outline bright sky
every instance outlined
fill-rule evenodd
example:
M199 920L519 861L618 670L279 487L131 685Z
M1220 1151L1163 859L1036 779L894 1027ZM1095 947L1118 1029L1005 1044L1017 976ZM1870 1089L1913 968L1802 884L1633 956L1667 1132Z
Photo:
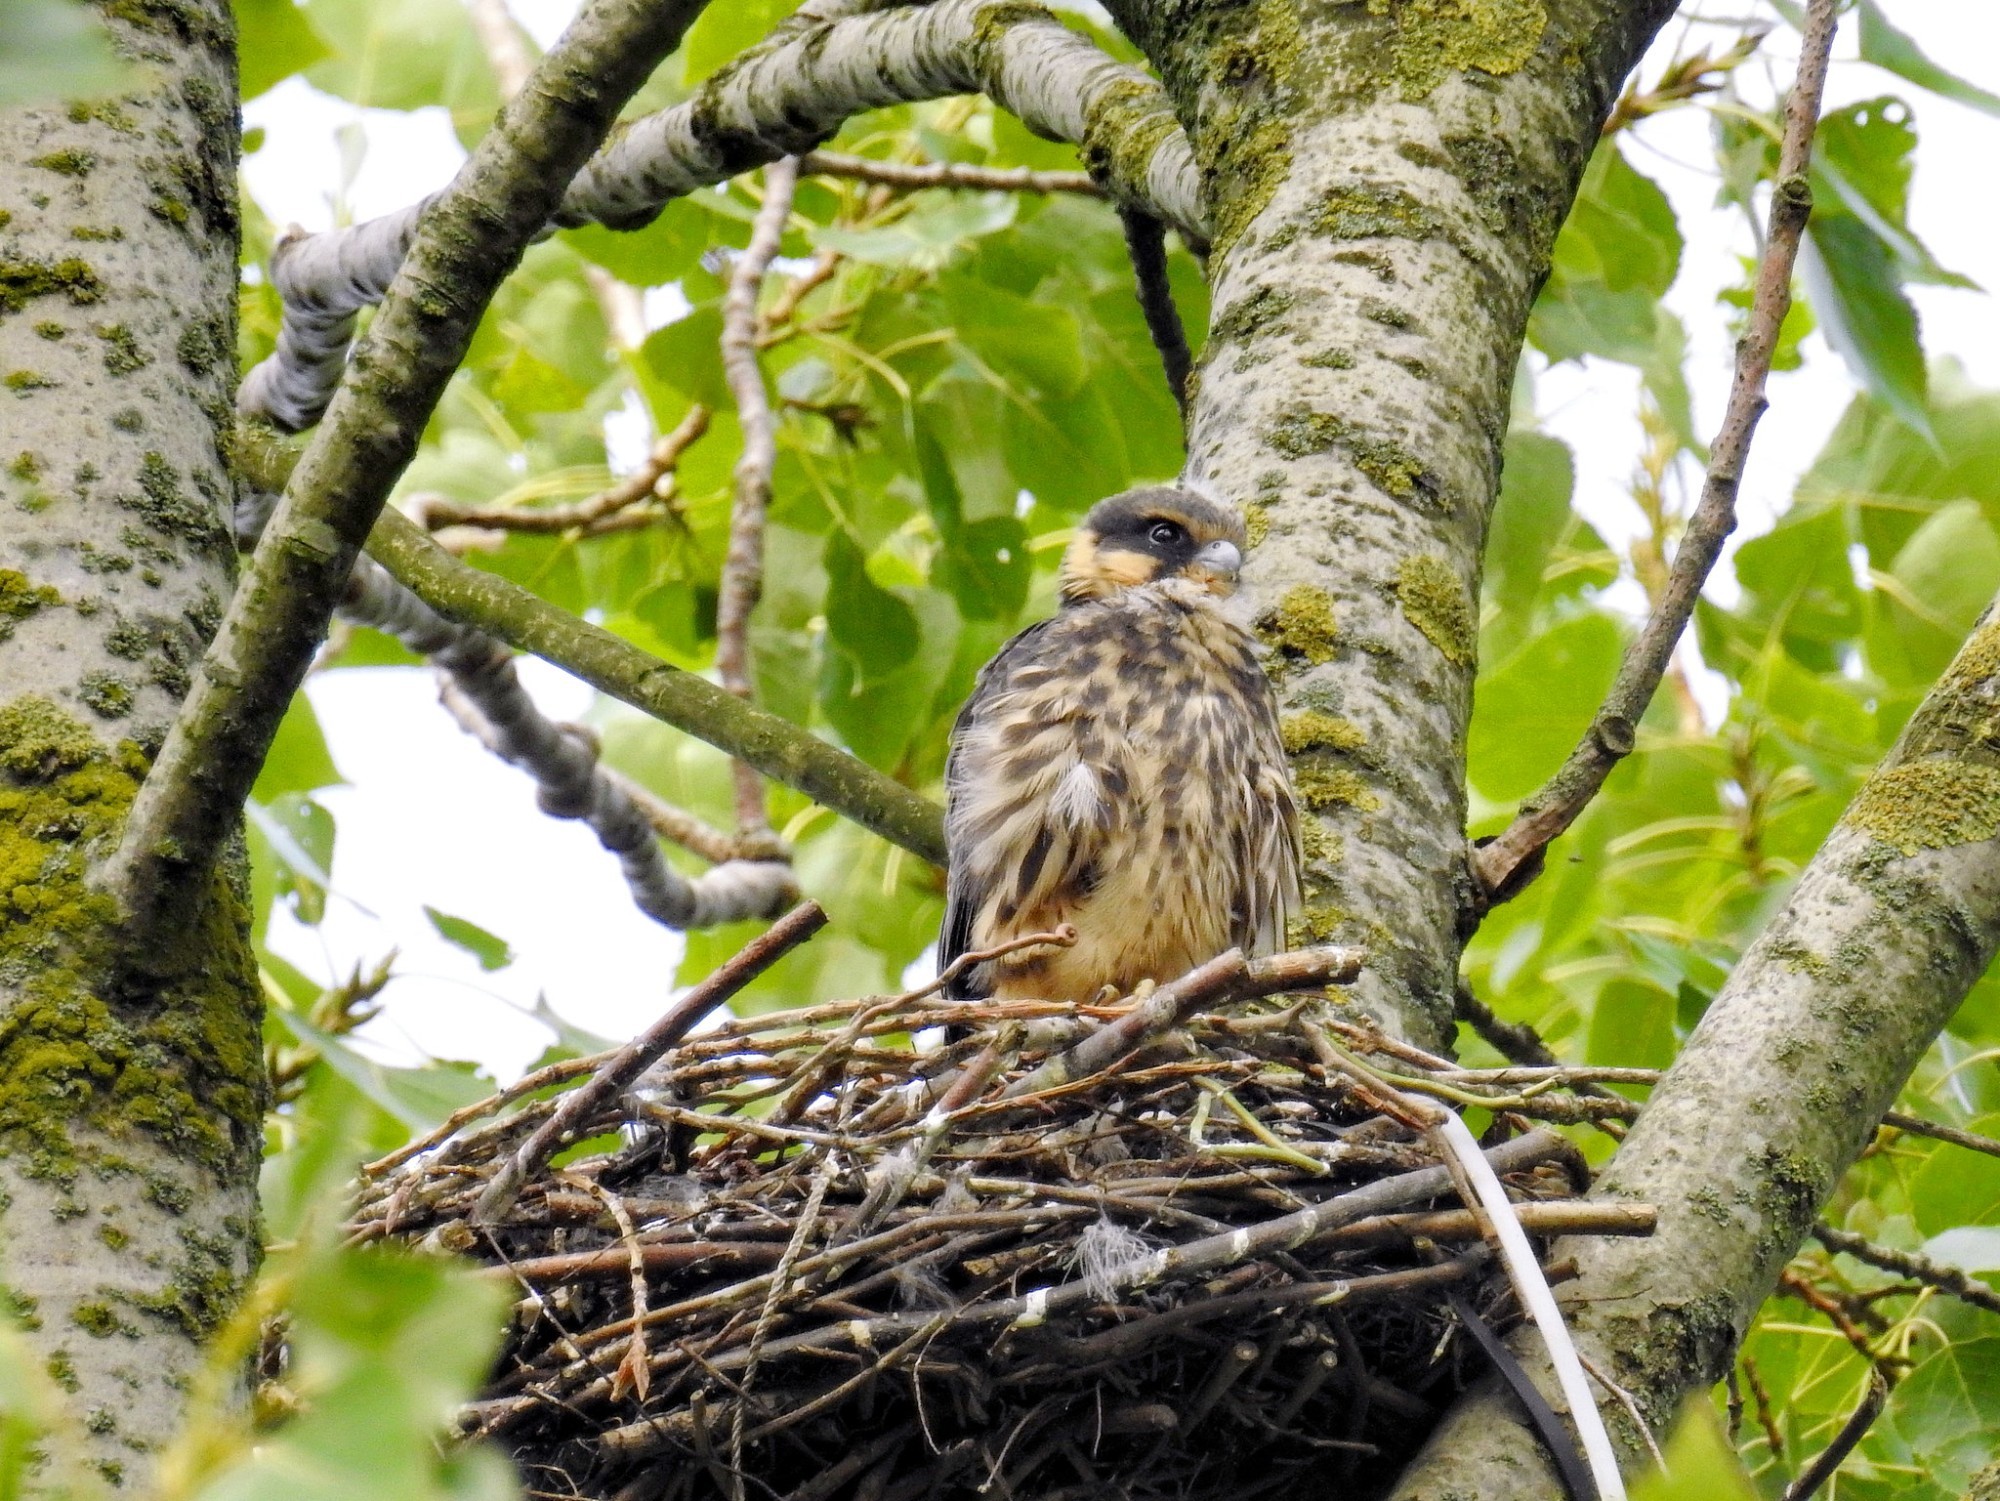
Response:
M584 828L539 814L528 781L465 738L439 706L428 670L382 669L322 674L308 688L348 785L320 794L338 822L333 898L317 930L274 916L273 946L322 979L401 949L383 1014L366 1033L386 1058L469 1057L510 1078L543 1050L550 1034L525 1014L541 994L570 1022L623 1038L649 1022L666 1002L680 940L635 912L612 860ZM440 108L411 115L358 109L292 80L246 107L246 124L267 130L266 144L243 168L251 190L273 219L315 229L392 210L447 181L463 157ZM1925 93L1858 61L1851 21L1844 27L1828 89L1829 108L1891 92L1911 101L1921 137L1911 223L1940 263L1988 286L2000 285L1996 227L1985 189L2000 154L2000 121ZM1731 279L1750 240L1740 214L1715 208L1707 116L1688 110L1650 121L1629 146L1632 161L1669 191L1688 242L1681 278L1667 301L1687 325L1697 430L1712 434L1726 399L1732 352L1724 318L1705 293ZM1609 538L1630 537L1641 521L1625 490L1640 446L1635 372L1594 362L1546 372L1537 391L1546 426L1576 450L1579 506ZM1814 335L1802 371L1776 375L1742 490L1740 539L1766 530L1850 398L1841 365ZM1988 89L2000 90L2000 7L1957 0L1886 0L1884 11L1934 58ZM1982 292L1914 287L1929 353L1957 358L1980 384L2000 386L2000 304ZM432 932L424 904L476 921L513 945L517 962L491 976ZM540 662L523 661L523 674L548 712L571 719L590 712L592 693ZM576 9L576 0L509 0L518 18L546 46ZM1760 63L1775 84L1792 76L1794 34L1775 34ZM1643 73L1653 77L1683 33L1679 22L1664 35Z

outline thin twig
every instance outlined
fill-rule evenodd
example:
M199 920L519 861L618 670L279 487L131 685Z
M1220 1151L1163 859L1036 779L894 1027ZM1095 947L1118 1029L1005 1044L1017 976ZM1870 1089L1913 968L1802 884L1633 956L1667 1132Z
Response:
M1865 1436L1886 1405L1892 1383L1881 1367L1872 1369L1867 1393L1828 1447L1813 1458L1784 1492L1783 1501L1807 1501L1835 1472L1846 1458Z
M1900 1251L1874 1243L1859 1235L1822 1224L1815 1225L1811 1233L1829 1251L1846 1255L1901 1277L1922 1283L1989 1312L2000 1313L2000 1294L1963 1270L1938 1263L1919 1253Z
M568 505L538 509L505 506L471 506L457 504L442 496L427 495L409 512L414 520L432 532L448 526L470 526L493 530L542 534L591 533L644 501L668 499L674 492L674 478L683 455L710 427L710 413L706 407L695 403L674 428L657 439L646 460L630 474L603 491Z
M1836 22L1836 0L1810 0L1797 77L1785 106L1786 121L1763 253L1725 415L1712 448L1703 493L1680 544L1659 604L1624 658L1612 688L1585 735L1562 768L1521 806L1509 828L1474 853L1475 868L1490 900L1505 900L1533 878L1545 848L1574 822L1636 742L1636 727L1660 682L1705 583L1736 520L1736 501L1750 444L1767 403L1765 389L1782 325L1790 307L1793 269L1812 204L1808 175L1812 144Z
M828 920L818 904L806 901L780 919L673 1005L644 1032L623 1048L584 1085L564 1097L556 1111L528 1139L485 1187L469 1218L476 1224L491 1225L510 1208L527 1178L584 1123L700 1021L794 947L812 937Z
M857 180L904 191L945 188L1049 194L1068 193L1102 198L1108 195L1085 171L1041 171L1024 167L998 168L951 162L905 164L817 150L800 159L803 174Z
M776 459L775 425L757 354L757 307L766 274L778 252L791 209L799 168L797 157L786 157L764 168L764 200L754 220L748 245L735 261L722 304L721 362L736 406L744 446L734 470L734 494L728 548L722 570L718 602L716 668L725 689L746 701L754 698L748 621L762 593L764 534ZM767 827L764 787L758 772L740 760L734 763L738 832L750 833Z
M1614 107L1600 133L1609 137L1655 114L1668 110L1699 96L1719 91L1733 72L1753 55L1768 33L1762 28L1745 31L1726 51L1712 58L1707 49L1671 62L1651 88L1642 89L1635 77Z

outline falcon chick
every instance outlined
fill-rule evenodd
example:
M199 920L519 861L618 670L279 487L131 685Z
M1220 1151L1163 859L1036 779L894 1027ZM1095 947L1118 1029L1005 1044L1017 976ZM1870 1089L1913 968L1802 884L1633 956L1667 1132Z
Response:
M1136 489L1101 501L1085 518L1063 560L1059 611L1014 637L982 671L954 727L947 769L948 894L938 962L1071 922L1081 936L1069 949L1042 945L973 966L947 990L954 997L1087 999L1106 983L1127 994L1140 980L1171 980L1233 946L1268 950L1281 946L1285 916L1298 900L1299 830L1273 695L1251 634L1220 608L1235 586L1245 532L1230 509L1183 489Z

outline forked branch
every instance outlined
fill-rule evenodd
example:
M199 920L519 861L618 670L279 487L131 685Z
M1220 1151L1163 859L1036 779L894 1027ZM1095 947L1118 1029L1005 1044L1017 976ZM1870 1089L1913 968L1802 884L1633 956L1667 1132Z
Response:
M1790 308L1793 270L1812 204L1808 170L1836 21L1834 0L1816 0L1808 9L1797 76L1785 105L1785 127L1769 213L1767 237L1723 422L1715 439L1700 501L1679 546L1667 583L1643 631L1627 651L1607 698L1562 768L1523 804L1506 830L1474 853L1474 866L1489 900L1505 900L1533 878L1543 850L1578 818L1622 759L1635 749L1638 723L1659 685L1726 538L1735 529L1738 492L1753 435L1767 403L1765 392L1782 325Z

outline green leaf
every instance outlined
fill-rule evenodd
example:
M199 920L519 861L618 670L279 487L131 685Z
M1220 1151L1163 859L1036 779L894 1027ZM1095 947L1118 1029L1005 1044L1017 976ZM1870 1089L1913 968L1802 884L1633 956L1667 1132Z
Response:
M2000 1159L1943 1148L1930 1150L1910 1179L1909 1192L1913 1215L1919 1231L1928 1237L1962 1226L2000 1224ZM1983 1116L1969 1123L1968 1130L1989 1135L2000 1125L2000 1116Z
M1857 218L1844 214L1813 218L1799 259L1802 274L1827 341L1842 357L1857 381L1915 431L1930 436L1926 405L1927 377L1915 310L1900 289L1892 256L1882 240Z
M313 86L359 105L404 110L444 104L462 138L475 137L490 123L501 101L491 68L460 0L308 0L304 13L313 29L335 52L311 66L305 75Z
M1677 1044L1675 1029L1678 995L1635 980L1614 980L1600 992L1593 1010L1587 1056L1594 1062L1611 1063L1621 1066L1664 1068L1672 1062Z
M1974 1474L2000 1454L2000 1337L1988 1336L1949 1343L1922 1360L1892 1394L1885 1416L1886 1424L1908 1445L1928 1475L1953 1495L1961 1494Z
M2000 116L2000 96L1972 84L1934 63L1908 36L1889 23L1876 0L1859 0L1861 58L1932 92L1991 115Z
M1615 144L1608 142L1598 146L1552 254L1550 274L1531 315L1530 337L1553 361L1593 354L1641 366L1654 356L1661 339L1659 302L1677 275L1683 242L1670 202L1657 185L1629 166Z
M642 347L640 356L647 372L687 400L700 402L714 409L733 409L734 403L722 368L719 345L722 326L720 306L716 303L705 303L692 309L687 315L651 333Z
M310 792L326 786L340 784L343 780L328 751L316 714L305 692L294 693L252 790L252 798L267 804L282 794Z
M732 0L731 4L708 6L688 31L681 48L686 82L692 85L765 39L776 25L795 10L800 0Z
M811 237L814 248L831 249L862 263L934 271L946 264L962 246L975 239L1001 231L1013 223L1018 205L1018 195L998 192L983 193L938 189L911 195L908 212L879 228L814 227Z
M1633 1501L1756 1501L1758 1494L1707 1402L1691 1400L1665 1449L1666 1471L1650 1468L1636 1480L1630 1493Z
M845 532L837 529L828 538L825 555L828 584L825 614L830 641L857 668L857 691L907 665L917 653L919 630L916 618L907 602L875 583L858 548Z
M267 805L251 802L245 804L245 815L267 842L278 863L279 877L277 893L291 897L295 916L308 925L318 924L324 914L336 830L332 814L303 793L284 793Z
M101 96L117 92L133 83L129 66L119 57L99 17L80 0L10 0L0 7L0 108L23 107L67 97Z
M1822 217L1845 212L1861 220L1893 254L1900 279L1976 289L1972 280L1941 268L1907 225L1908 192L1914 168L1913 154L1917 141L1908 106L1899 98L1883 97L1856 103L1823 117L1815 134L1813 166L1815 212Z
M1771 531L1742 545L1734 566L1744 592L1738 613L1760 639L1775 631L1792 654L1813 670L1832 671L1838 664L1842 648L1861 633L1861 599L1847 553L1849 535L1843 514L1834 508L1798 508L1783 516Z
M1592 611L1536 636L1479 680L1468 741L1468 777L1487 798L1504 802L1524 797L1557 769L1589 724L1617 667L1621 651L1620 630L1610 618Z
M391 1501L501 1501L519 1494L508 1464L486 1447L447 1453L437 1440L460 1405L475 1394L499 1345L510 1297L505 1287L450 1259L370 1249L322 1249L296 1259L287 1279L289 1383L302 1398L299 1415L241 1448L236 1461L189 1493L198 1501L331 1501L362 1494Z
M275 84L331 55L331 50L293 0L233 0L237 23L241 97L246 101L260 95Z
M491 972L509 966L516 958L506 941L472 922L443 912L426 904L423 909L434 929L447 941L473 955L484 971Z
M374 1104L414 1132L432 1130L456 1110L490 1095L493 1085L472 1063L438 1062L419 1068L386 1065L358 1051L347 1039L317 1027L298 1014L275 1008L268 1014L300 1044L314 1048L328 1067Z
M596 224L562 231L560 238L586 258L631 285L639 287L659 286L673 281L694 266L711 241L712 218L700 206L685 199L672 200L651 223L635 231L615 231Z
M1503 650L1515 644L1526 631L1534 604L1541 591L1544 571L1551 552L1570 518L1575 462L1566 443L1535 431L1510 431L1505 444L1501 488L1489 529L1483 592L1500 617L1494 624L1501 638L1494 644Z

